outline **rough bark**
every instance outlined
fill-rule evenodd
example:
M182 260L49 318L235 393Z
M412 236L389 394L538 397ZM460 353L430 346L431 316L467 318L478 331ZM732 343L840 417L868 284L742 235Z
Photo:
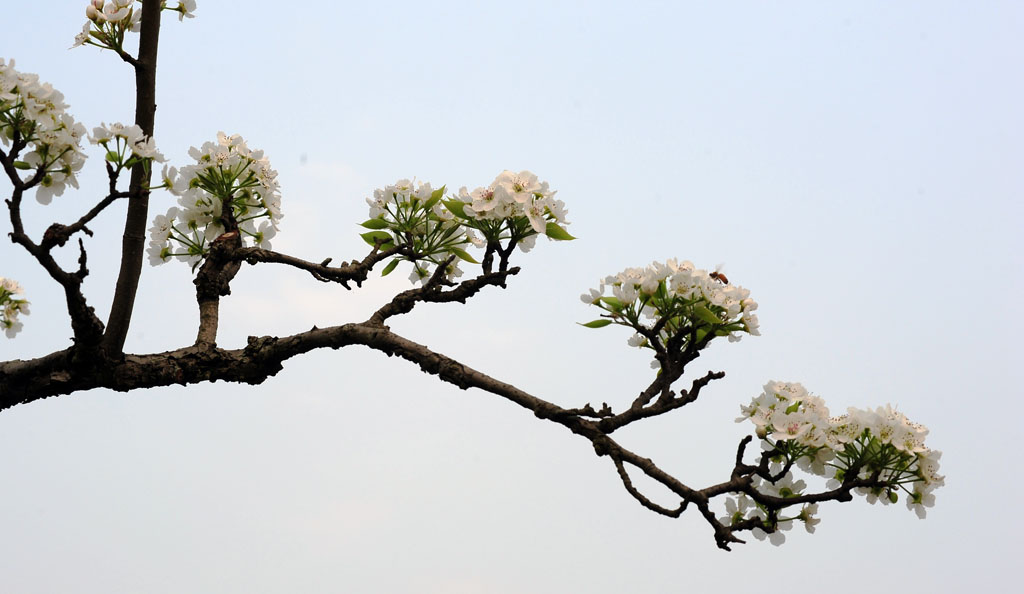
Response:
M111 353L119 353L123 348L131 320L142 269L146 232L148 221L149 179L150 175L141 163L132 168L129 190L130 196L122 242L121 264L103 342L105 350ZM136 82L136 107L135 122L147 136L153 136L156 107L156 77L161 5L161 0L144 0L142 9L139 54L134 63Z

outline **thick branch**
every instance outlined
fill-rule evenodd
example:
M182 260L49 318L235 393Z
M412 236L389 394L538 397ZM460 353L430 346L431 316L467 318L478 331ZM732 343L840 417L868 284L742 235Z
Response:
M130 323L142 268L146 227L148 218L149 178L148 171L142 162L132 168L129 192L132 197L129 201L122 243L122 258L104 341L104 348L110 353L118 353L122 351ZM156 74L161 5L161 0L144 0L142 8L139 53L137 61L133 64L136 76L136 113L135 122L147 136L153 136L156 105Z
M233 350L188 347L168 352L144 355L125 355L120 359L112 359L102 366L76 368L70 360L73 348L29 361L16 360L0 363L0 410L47 397L101 387L119 391L178 384L182 385L219 380L258 384L280 372L283 361L319 348L337 348L359 344L415 362L425 371L462 388L478 387L506 398L546 418L558 415L562 409L485 375L382 328L365 324L347 324L340 326L312 330L286 337L250 337L248 347Z
M880 486L877 477L858 479L852 471L840 487L826 492L781 498L759 493L752 487L751 474L761 468L742 464L742 452L749 439L742 442L737 454L737 465L729 481L703 490L692 489L661 469L652 461L624 448L600 429L599 422L589 420L473 369L455 360L395 334L385 327L366 322L308 331L284 338L252 337L244 349L226 350L204 345L151 355L127 355L98 365L77 361L72 348L37 360L0 363L0 409L50 396L98 387L127 391L139 388L220 380L256 384L277 373L287 359L320 348L338 348L357 344L414 362L425 372L463 389L474 387L504 398L589 440L599 456L610 456L628 493L645 507L662 515L677 517L692 503L712 527L719 547L728 550L730 543L742 542L734 533L757 528L771 532L779 509L801 504L831 500L846 501L854 488ZM753 518L728 527L716 518L710 507L710 498L728 493L744 493L770 510L767 523ZM636 488L625 469L627 463L680 497L680 505L672 510L654 503Z
M210 250L195 280L200 317L200 322L195 346L210 347L215 346L219 319L219 311L220 297L230 295L230 283L239 271L242 263L232 256L241 247L241 238L233 217L225 217L226 225L230 230L211 242ZM226 204L225 210L231 207Z

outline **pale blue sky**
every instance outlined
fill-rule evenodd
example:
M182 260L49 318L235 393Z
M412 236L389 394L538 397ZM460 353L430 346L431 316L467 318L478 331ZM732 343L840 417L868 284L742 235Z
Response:
M1021 524L1010 501L1024 486L1011 455L1020 435L1022 258L1024 9L1015 2L784 3L600 2L200 2L194 21L165 17L158 75L157 145L176 164L219 130L241 134L279 169L285 217L275 248L313 260L362 256L357 227L373 189L407 176L453 187L484 185L503 169L534 170L567 204L575 243L538 242L507 291L490 291L465 305L428 306L392 324L395 331L566 407L605 401L621 409L650 380L650 369L620 329L586 330L573 323L594 318L577 296L605 275L674 256L725 270L761 304L762 337L713 345L692 371L726 370L695 405L623 433L623 442L697 488L727 478L736 444L749 428L731 421L767 379L800 381L838 410L891 403L929 427L948 481L925 522L902 506L873 507L861 501L823 506L816 535L794 528L782 549L755 541L723 554L699 517L671 520L646 512L624 492L609 460L596 458L586 442L489 394L444 386L405 362L353 348L304 356L260 387L213 384L121 394L97 391L41 401L0 413L0 591L104 593L455 592L521 593L706 591L809 584L844 594L879 586L902 592L1002 591L1015 576ZM7 13L0 55L55 85L86 126L132 119L132 78L125 64L90 47L67 51L85 18L82 0L19 3ZM407 285L398 273L351 294L281 268L246 268L226 303L220 345L236 348L248 334L287 333L365 318L376 304ZM194 339L194 289L186 266L174 263L146 270L128 349L145 353L175 348ZM0 241L0 274L21 280L33 308L17 341L0 340L0 359L32 357L65 347L70 333L59 294L12 244ZM104 317L115 272L122 211L115 209L94 226L86 291ZM82 187L27 215L34 230L79 216L103 191L99 153L92 151ZM157 195L154 212L173 202Z

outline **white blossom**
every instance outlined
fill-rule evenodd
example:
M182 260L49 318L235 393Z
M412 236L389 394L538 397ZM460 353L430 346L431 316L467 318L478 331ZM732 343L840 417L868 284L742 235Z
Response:
M277 173L260 150L251 150L241 136L217 132L217 142L206 142L200 147L190 147L189 154L196 162L179 169L164 167L163 184L172 194L177 195L179 208L172 208L164 215L157 215L150 231L152 242L148 251L151 264L161 264L173 257L196 266L207 252L210 243L226 231L224 206L226 202L243 238L243 244L257 245L269 250L271 239L276 235L282 215ZM135 138L137 134L121 124L108 129L98 128L94 133L95 138ZM133 149L145 155L152 155L154 150L147 141L133 143Z
M86 129L65 112L67 107L62 94L47 83L40 83L37 75L17 72L14 61L6 62L0 58L0 144L8 146L16 135L26 144L27 152L18 159L30 166L23 179L26 183L36 179L36 199L43 204L48 204L53 196L61 196L66 186L78 187L76 175L84 163L85 158L80 145Z
M18 319L20 315L29 315L29 302L17 296L23 294L23 290L17 281L9 278L0 277L0 326L4 331L6 338L13 338L23 329L23 323Z
M932 491L944 484L944 477L938 474L941 453L926 447L924 441L929 429L908 419L905 415L889 405L872 409L849 408L844 415L831 417L823 400L811 394L799 383L773 381L766 384L762 392L747 405L741 406L742 415L736 421L750 420L754 424L757 435L763 439L763 447L791 455L798 468L827 478L828 489L838 489L843 483L837 473L857 470L857 478L877 480L875 485L858 487L854 490L872 504L880 501L884 506L893 503L899 489L909 489L908 507L923 517L926 509L934 502Z
M177 10L179 13L179 21L181 21L185 18L195 18L194 12L196 9L196 0L180 0Z
M730 341L738 340L742 334L759 334L756 316L750 314L758 306L749 296L749 290L736 285L724 285L705 270L698 269L690 262L671 259L665 262L655 262L644 268L630 267L617 274L606 277L598 289L592 289L589 297L585 295L582 299L610 312L615 323L638 329L640 316L650 321L645 327L649 329L660 324L662 342L667 343L676 332L688 334L691 329L700 328L705 332L711 331L728 333ZM598 299L608 288L619 304L601 303ZM638 345L648 347L648 343Z
M798 519L804 523L805 528L808 533L814 533L816 525L822 520L814 516L818 510L818 504L810 504L803 507L798 517Z

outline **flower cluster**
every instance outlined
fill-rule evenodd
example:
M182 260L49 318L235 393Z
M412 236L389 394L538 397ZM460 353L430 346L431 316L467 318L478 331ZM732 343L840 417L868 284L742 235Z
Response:
M135 10L135 0L90 0L86 8L86 15L87 21L83 26L82 31L76 35L72 48L88 44L106 49L121 50L125 33L130 32L139 32L140 26L141 10Z
M101 48L121 51L125 34L129 32L139 32L140 28L141 10L136 9L135 4L142 0L90 0L85 8L87 21L83 26L82 31L76 35L73 47L85 45L93 45ZM179 13L179 21L185 18L193 18L196 7L196 0L181 0L175 8L168 7L164 1L161 8Z
M22 324L18 319L19 314L29 314L29 301L15 297L23 293L18 283L12 279L0 277L0 328L3 328L7 338L13 338L22 328Z
M237 228L243 239L248 238L255 244L270 249L270 240L276 235L278 222L282 218L277 174L261 150L251 150L240 136L218 132L217 143L207 142L200 148L190 147L189 154L197 163L178 169L164 166L162 186L178 197L179 207L171 207L165 215L158 215L150 232L149 258L152 265L160 265L173 257L188 262L195 268L209 251L210 242L226 232Z
M562 201L554 199L547 183L538 181L537 176L527 171L516 173L505 171L487 188L478 188L470 193L463 186L457 196L445 197L445 187L433 189L431 184L404 179L375 191L373 198L367 198L370 219L361 225L372 230L361 235L367 243L386 249L399 245L406 246L408 251L395 257L383 270L383 274L389 274L401 260L411 261L415 265L409 279L414 282L427 282L435 266L446 264L445 273L449 280L462 275L457 261L479 263L462 248L468 244L494 251L503 249L506 255L516 246L525 252L532 248L539 233L556 240L574 239L564 230L566 210Z
M701 344L710 333L714 336L729 336L729 341L738 341L743 334L759 335L758 318L753 314L758 304L749 297L749 290L727 282L724 276L697 268L689 261L678 262L672 259L664 263L656 262L645 268L629 268L600 282L598 287L580 296L583 302L594 305L607 312L602 318L582 325L598 329L613 323L633 328L637 333L627 341L632 346L657 349L674 345L683 348L692 343ZM610 287L612 296L604 295Z
M464 187L459 190L459 201L463 203L462 208L452 209L457 215L461 214L469 227L479 229L487 242L497 242L506 237L524 242L524 252L532 247L537 234L546 234L556 239L567 239L558 235L567 234L564 230L567 212L563 201L553 198L556 192L550 190L547 182L541 182L536 175L528 171L516 173L506 170L499 175L487 188L479 187L470 192ZM526 246L525 240L532 238Z
M397 243L409 246L411 254L396 256L382 271L386 276L403 260L413 261L414 266L409 278L413 282L425 283L432 276L431 267L445 264L445 276L450 280L463 275L458 266L458 260L477 263L462 247L468 243L481 241L466 229L442 203L445 187L434 190L430 183L416 183L407 179L403 179L382 189L375 190L373 199L368 199L370 219L361 225L373 231L361 234L366 243L385 249L393 248Z
M145 135L140 126L136 125L127 126L120 123L114 123L108 127L102 123L99 127L95 127L89 139L91 143L102 145L106 151L106 160L110 162L116 166L116 171L133 166L136 162L142 162L148 165L151 161L164 162L165 158L157 149L152 138Z
M31 150L13 164L19 169L31 171L25 182L38 183L36 198L41 204L49 204L53 196L60 196L67 185L78 188L75 174L84 165L85 155L81 152L80 143L85 134L85 127L67 114L63 95L47 83L40 83L37 75L17 72L12 59L9 63L0 58L0 145L14 147L15 152L25 147Z
M889 405L868 411L850 407L845 415L832 417L822 398L810 394L801 384L772 381L765 385L763 392L748 405L740 407L743 414L736 421L751 420L766 452L772 452L774 466L788 468L794 465L806 471L829 479L828 488L839 488L845 480L867 479L877 485L855 489L871 502L896 503L900 490L905 493L907 507L923 519L934 502L933 491L944 484L944 477L938 474L941 452L927 448L924 441L929 429L908 419ZM791 493L798 494L804 487L791 488ZM771 488L777 489L780 483L776 482Z
M751 533L759 540L763 540L767 537L772 544L777 546L783 544L785 540L784 532L790 530L796 521L802 522L808 533L813 533L820 519L814 516L818 511L818 504L804 504L796 515L771 517L766 508L743 494L735 498L725 499L726 515L718 519L727 526L748 519L759 518L766 527L773 531L769 533L760 528L754 528ZM756 476L752 478L751 486L764 495L786 499L796 497L806 489L806 482L794 479L791 472L786 472L775 483L766 481Z

